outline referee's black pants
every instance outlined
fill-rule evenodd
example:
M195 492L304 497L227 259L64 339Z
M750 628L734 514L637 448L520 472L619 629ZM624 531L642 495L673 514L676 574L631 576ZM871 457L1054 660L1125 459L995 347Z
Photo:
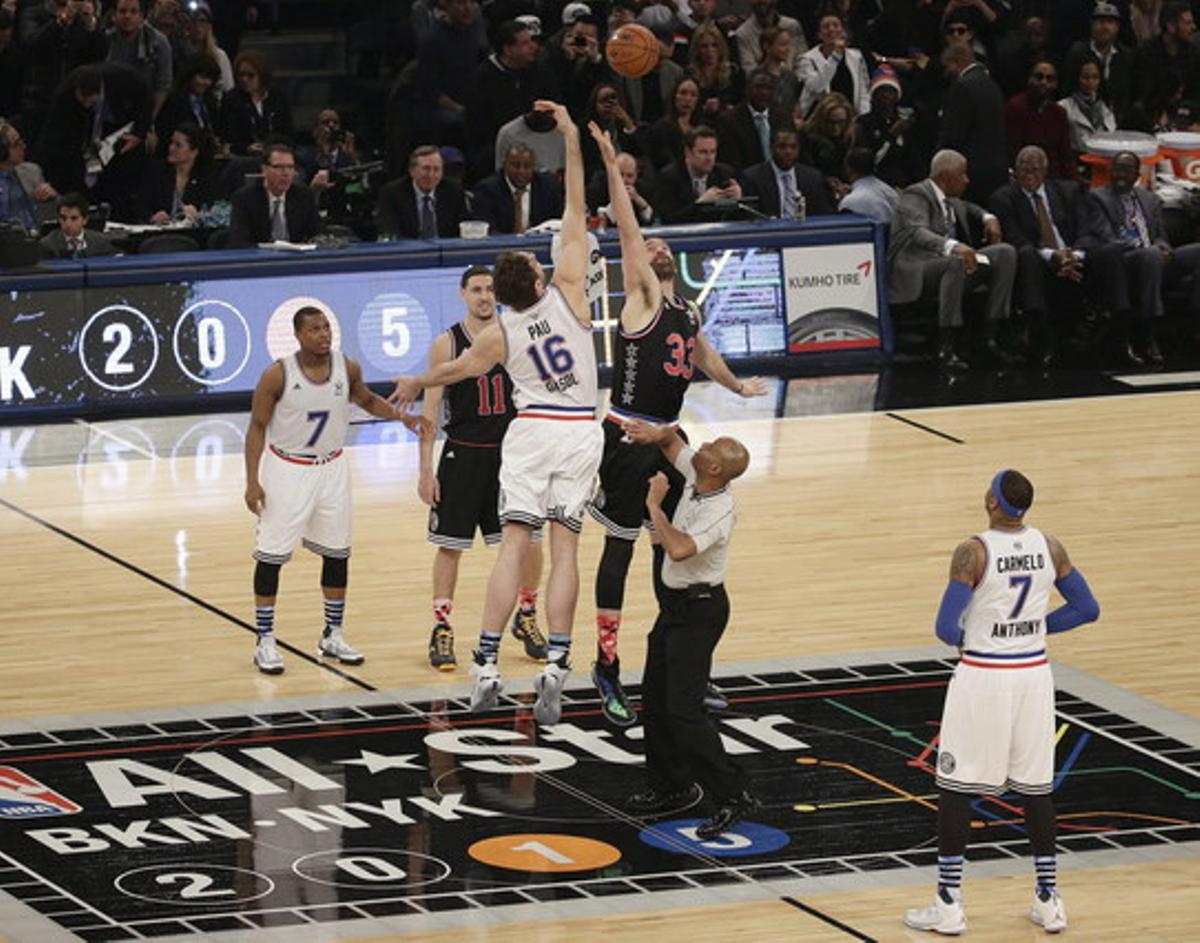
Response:
M678 791L697 781L711 799L719 803L740 794L747 786L746 772L725 753L717 728L704 708L703 700L711 669L713 653L729 620L729 600L722 585L678 590L664 588L659 615L649 636L642 694L645 751L650 789L663 792Z

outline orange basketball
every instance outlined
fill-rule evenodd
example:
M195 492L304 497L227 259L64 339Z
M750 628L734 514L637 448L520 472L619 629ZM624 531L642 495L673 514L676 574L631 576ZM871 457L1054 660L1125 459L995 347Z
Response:
M639 78L651 72L658 63L660 56L660 46L654 34L647 28L638 24L627 24L619 28L608 41L606 45L606 53L607 61L614 71L623 76L634 78Z

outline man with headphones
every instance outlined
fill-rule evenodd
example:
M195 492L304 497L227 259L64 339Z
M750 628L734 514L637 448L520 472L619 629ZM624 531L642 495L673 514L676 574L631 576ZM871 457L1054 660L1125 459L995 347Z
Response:
M0 117L0 224L16 222L27 230L36 230L41 222L54 219L54 200L59 196L55 188L45 181L42 169L36 164L26 160L26 145L19 131Z

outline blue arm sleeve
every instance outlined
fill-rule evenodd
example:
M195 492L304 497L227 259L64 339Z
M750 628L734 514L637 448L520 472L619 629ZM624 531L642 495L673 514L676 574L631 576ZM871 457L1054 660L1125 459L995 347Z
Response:
M956 580L950 580L945 590L937 616L935 630L937 637L948 645L957 647L962 643L963 632L959 624L960 618L970 602L973 594L972 588Z
M1066 631L1087 623L1096 621L1100 613L1100 607L1085 579L1078 569L1074 569L1067 575L1054 584L1066 601L1064 605L1049 613L1046 618L1046 628L1048 634Z

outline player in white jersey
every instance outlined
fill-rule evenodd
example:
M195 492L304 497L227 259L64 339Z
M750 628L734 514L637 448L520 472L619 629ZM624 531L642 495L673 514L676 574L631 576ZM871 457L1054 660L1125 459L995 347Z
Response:
M961 891L963 862L971 825L971 799L974 794L995 795L1011 791L1023 795L1025 824L1033 851L1037 883L1029 918L1050 933L1066 929L1066 912L1056 886L1054 783L1055 706L1054 685L1045 647L1046 635L1068 630L1099 618L1099 605L1060 542L1023 522L1033 499L1033 486L1022 473L1005 469L995 475L984 497L990 529L958 545L936 621L936 633L943 642L958 647L962 656L947 690L942 719L937 763L938 805L938 886L933 905L908 911L903 920L909 927L954 936L967 929ZM1047 613L1052 585L1062 594L1065 604Z
M245 504L258 518L254 581L257 641L253 663L265 674L280 674L285 668L274 637L274 612L280 569L300 542L323 558L321 584L324 601L324 629L318 645L319 654L356 666L365 658L344 640L342 628L351 534L350 474L343 453L352 402L379 418L400 419L410 430L430 436L433 426L424 418L402 414L365 386L359 364L332 348L332 330L327 316L317 307L305 306L295 312L292 325L301 349L294 355L276 362L263 373L255 389L245 444L246 479Z
M502 252L493 267L495 296L508 309L456 358L417 377L399 377L391 400L399 405L413 401L422 389L482 375L501 362L512 380L517 413L503 440L500 479L501 548L488 584L479 648L474 654L472 710L495 707L502 686L497 667L499 641L517 596L520 567L534 529L549 521L551 563L545 598L549 632L546 668L535 678L535 717L543 725L559 721L562 686L569 671L569 651L578 590L578 536L601 457L603 436L596 418L597 374L590 314L585 293L588 252L582 163L578 131L563 105L538 100L534 109L552 114L565 145L565 207L561 224L561 253L549 286L542 268L532 253Z

